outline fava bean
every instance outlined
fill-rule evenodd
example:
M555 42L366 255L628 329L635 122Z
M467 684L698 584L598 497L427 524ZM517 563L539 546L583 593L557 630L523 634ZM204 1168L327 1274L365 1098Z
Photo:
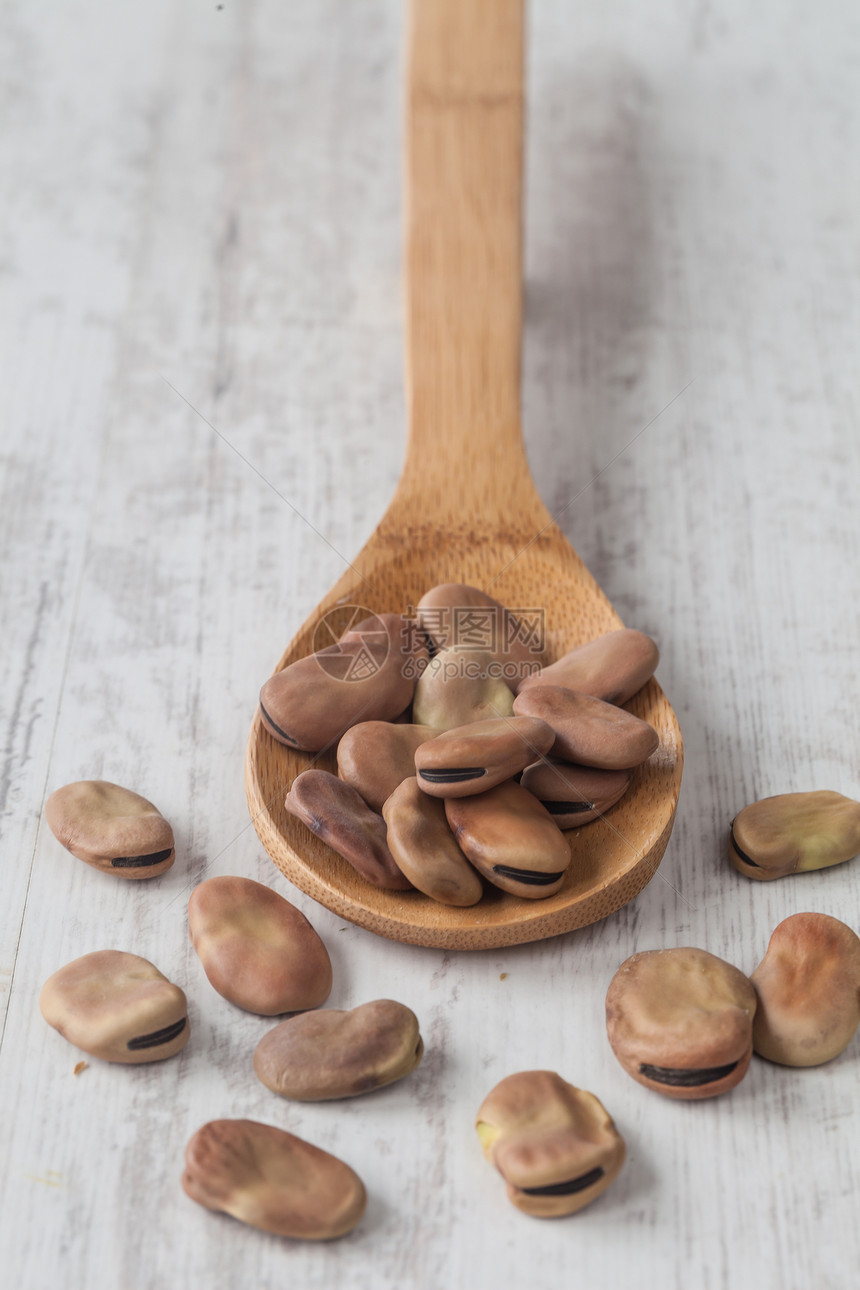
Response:
M321 840L346 859L366 881L379 888L398 890L410 889L412 885L398 867L387 845L385 821L381 815L370 808L355 789L328 772L312 769L297 776L285 801L286 809L306 824Z
M175 858L173 833L170 825L150 801L130 790L109 782L88 780L70 784L54 791L45 802L45 813L48 824L57 839L75 856L93 867L126 879L145 879L160 875L172 866Z
M753 1042L756 1053L772 1062L790 1066L813 1066L832 1060L849 1045L860 1023L860 939L849 926L837 919L821 913L798 913L783 920L772 934L765 957L750 977L759 1002L753 1025Z
M627 702L652 677L659 661L659 652L656 643L646 634L636 630L623 628L606 634L571 650L556 662L529 676L520 685L521 690L534 685L557 685L618 705Z
M554 757L587 766L611 770L626 770L634 768L646 760L658 747L659 737L652 726L622 709L594 698L557 686L533 685L519 694L514 703L514 712L521 717L527 716L544 720L554 732L555 740L550 751Z
M234 876L217 876L200 883L191 894L188 906L190 938L212 987L231 1003L256 1014L268 1016L318 1007L329 995L332 983L331 963L325 945L302 912L270 888L250 879Z
M455 838L464 853L478 871L497 887L512 894L534 899L553 895L561 886L571 859L569 844L549 814L533 795L512 780L471 798L449 798L445 803L447 817Z
M418 746L437 735L438 731L430 726L406 723L395 724L379 721L358 723L344 734L337 746L338 776L357 791L367 804L375 811L380 812L386 800L403 780L415 775L414 756Z
M461 907L473 906L482 896L483 888L480 878L457 844L447 818L444 802L422 791L416 778L412 777L403 781L383 806L383 813L388 829L388 845L400 869L418 890L444 904Z
M729 854L731 862L738 871L753 879L770 880L791 874L834 866L860 853L860 803L831 790L784 794L765 798L744 808L734 819L730 833Z
M256 1121L223 1119L204 1124L188 1142L182 1185L189 1198L209 1209L223 1212L249 1225L282 1236L304 1239L325 1240L341 1236L352 1230L364 1214L367 1193L358 1175L346 1163L291 1133Z
M180 1051L188 1041L189 1033L186 996L182 990L168 981L150 962L134 954L112 949L86 954L57 971L44 983L39 1000L40 1009L46 1021L77 1047L91 1055L110 1062L134 1064L163 1060Z
M535 796L552 816L559 828L564 829L580 827L605 814L622 796L631 783L633 770L607 770L547 760L542 760L526 768L521 779L521 785Z
M442 798L464 797L482 793L519 773L536 758L546 753L554 738L552 730L542 721L526 717L514 717L476 722L448 731L421 745L415 752L415 763L419 785L428 794Z
M505 1179L508 1198L520 1210L538 1217L557 1217L579 1211L603 1193L619 1174L625 1158L625 1145L612 1120L598 1099L593 1094L566 1082L555 1072L541 1070L520 1072L503 1079L487 1096L478 1112L476 1127L484 1155Z
M667 1096L683 1100L703 1099L722 1093L738 1084L748 1069L752 1051L752 1029L757 997L748 979L738 969L702 949L685 947L637 953L626 960L612 978L606 998L606 1023L610 1046L627 1073L640 1083Z
M410 1009L395 1001L383 999L361 1005L349 1011L327 1009L287 1019L262 1038L254 1053L254 1070L263 1085L282 1096L297 1101L316 1101L346 1098L375 1090L401 1079L417 1067L424 1052L416 1016Z

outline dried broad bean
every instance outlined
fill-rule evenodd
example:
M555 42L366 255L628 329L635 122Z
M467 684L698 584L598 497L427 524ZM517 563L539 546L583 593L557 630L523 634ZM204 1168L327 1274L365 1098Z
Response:
M175 856L173 832L170 825L151 802L133 791L106 781L87 781L74 782L58 789L50 795L45 804L46 820L56 838L75 856L91 866L127 879L145 879L160 875L173 865Z
M381 811L386 800L403 780L415 775L414 757L416 749L423 743L437 735L438 731L430 726L410 723L395 724L377 721L359 723L345 733L337 747L338 777L354 788L373 810Z
M381 815L370 808L355 789L328 772L319 770L307 770L295 778L285 802L286 809L306 824L320 839L348 861L366 881L379 888L397 890L409 890L412 885L398 867L387 845L385 821Z
M623 1068L638 1082L672 1098L690 1100L712 1097L737 1085L747 1071L752 1053L752 1027L757 997L748 979L736 968L706 951L689 947L636 953L625 961L612 978L606 998L606 1024L610 1045Z
M412 699L416 678L428 657L425 645L405 618L386 615L368 622L375 623L393 618L401 625L399 631L390 626L382 633L375 627L364 632L360 625L344 635L340 642L292 663L265 682L260 693L260 707L263 723L276 740L291 747L315 753L332 744L351 726L366 720L393 720L402 713Z
M393 1000L383 999L361 1005L349 1011L329 1009L286 1019L261 1039L254 1053L254 1070L263 1085L282 1096L296 1101L315 1101L345 1098L369 1092L401 1079L417 1067L423 1054L423 1045L416 1016L410 1009Z
M552 816L559 828L564 829L580 827L605 814L623 795L631 783L633 770L609 770L544 760L525 768L520 784L535 796Z
M815 791L779 795L766 798L747 806L734 819L730 832L729 853L731 862L738 871L756 880L770 880L791 874L834 866L860 853L860 803L833 791Z
M441 651L429 663L417 683L413 701L413 713L415 721L434 727L438 732L489 719L511 717L513 713L514 693L506 682L492 673L496 662L487 650L454 648Z
M446 813L456 840L471 863L495 886L514 895L536 899L554 894L561 886L571 859L569 844L549 814L532 794L511 780L477 796L445 800Z
M277 893L257 881L235 876L221 876L208 879L194 889L188 903L190 937L208 978L215 990L230 1002L252 1013L268 1016L318 1007L329 995L332 983L331 963L325 945L304 914Z
M78 1048L93 1056L116 1063L136 1064L166 1059L183 1049L189 1037L186 996L181 989L167 980L150 962L134 954L112 949L87 954L66 965L48 979L41 990L39 1006L45 1020Z
M555 1217L570 1214L582 1209L606 1190L621 1170L625 1157L625 1145L612 1120L598 1099L591 1093L571 1085L553 1071L523 1071L503 1079L486 1097L477 1115L476 1127L484 1155L506 1181L508 1198L520 1210L538 1217Z
M800 913L784 919L772 933L765 957L750 977L759 1002L753 1025L753 1042L756 1053L770 1061L790 1066L805 1067L831 1061L849 1045L860 1023L860 938L842 921L821 913Z
M471 796L485 791L516 775L538 756L547 752L554 739L552 730L542 721L527 717L515 717L505 720L499 719L476 722L443 733L420 746L414 755L419 787L432 796L448 798Z
M647 635L637 630L623 628L606 634L571 650L556 662L525 679L520 686L521 691L533 685L557 685L619 705L628 701L652 676L659 662L659 653L656 643Z
M483 887L480 878L457 844L448 822L444 802L423 792L414 776L403 781L384 804L383 813L388 829L388 845L400 869L418 890L444 904L461 907L473 906L483 895Z
M626 711L596 698L557 686L533 685L519 694L513 704L516 715L542 719L550 726L556 737L550 751L554 757L587 766L611 770L632 769L644 762L658 747L659 737L653 727Z
M182 1185L189 1198L209 1209L223 1212L249 1225L285 1237L324 1240L341 1236L355 1228L366 1208L366 1189L357 1174L343 1161L300 1138L279 1128L253 1121L223 1119L204 1124L188 1142Z

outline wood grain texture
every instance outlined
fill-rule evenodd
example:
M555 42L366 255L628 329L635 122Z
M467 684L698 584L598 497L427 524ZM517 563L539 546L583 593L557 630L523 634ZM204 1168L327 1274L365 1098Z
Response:
M696 944L752 971L780 919L805 908L838 915L860 930L860 863L769 885L746 882L725 861L727 824L742 804L767 793L827 787L860 797L860 744L854 702L860 633L856 336L860 319L854 216L860 194L860 19L838 0L791 10L778 3L591 5L535 0L529 16L523 382L525 444L540 495L624 620L655 635L663 653L658 675L684 728L686 765L675 829L657 875L632 903L599 924L540 942L476 954L400 946L337 918L281 878L249 827L241 766L258 688L282 648L370 534L393 494L404 457L401 296L402 6L394 1L289 0L107 7L95 0L10 2L0 18L3 438L2 582L4 767L2 955L7 1010L0 1054L0 1268L12 1286L142 1290L289 1284L385 1290L584 1284L597 1290L849 1290L858 1264L857 1040L827 1068L793 1072L757 1061L736 1091L712 1104L673 1105L627 1079L604 1040L603 993L628 954L662 945ZM272 1097L251 1075L251 1050L269 1023L237 1012L211 991L188 944L183 905L192 884L216 872L265 880L309 915L334 959L333 1008L392 994L420 1016L427 1055L409 1079L349 1104L295 1106ZM282 1242L196 1208L179 1190L184 1143L205 1119L228 1115L267 1119L341 1155L363 1175L370 1196L366 1218L349 1239L321 1248ZM569 1221L543 1224L514 1212L473 1137L473 1113L498 1078L529 1066L550 1068L599 1095L628 1141L629 1163L602 1200ZM192 1032L183 1055L157 1068L74 1067L79 1055L41 1021L35 1000L47 975L79 954L111 945L146 955L188 991ZM84 775L119 780L152 798L177 830L177 865L153 885L115 883L69 858L40 823L44 792ZM164 377L285 497L286 503L165 384Z

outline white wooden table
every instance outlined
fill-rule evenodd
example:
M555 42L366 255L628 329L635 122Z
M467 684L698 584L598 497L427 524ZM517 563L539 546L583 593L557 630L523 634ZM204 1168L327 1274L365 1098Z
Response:
M686 770L675 831L659 874L633 904L594 928L506 952L447 954L388 943L339 920L287 885L264 854L248 821L242 782L244 743L259 687L289 637L372 529L394 487L403 452L400 271L401 5L388 2L152 0L146 5L10 0L2 14L2 449L3 823L0 1276L17 1290L267 1286L370 1288L633 1287L643 1290L845 1290L858 1284L858 1040L829 1067L799 1072L758 1062L735 1092L709 1103L678 1105L641 1089L620 1070L605 1040L602 999L613 970L636 949L697 944L751 972L781 918L804 909L834 913L860 928L860 862L794 880L754 885L727 867L724 838L733 813L756 796L820 786L860 794L857 379L860 14L851 4L622 4L535 0L530 21L524 415L530 460L543 496L625 620L660 639L662 681L685 731ZM211 990L187 941L184 904L195 881L224 872L260 878L296 902L327 941L335 967L332 1007L392 994L420 1014L427 1057L408 1081L354 1102L300 1106L276 1099L252 1076L251 1049L270 1023L235 1010ZM198 1208L179 1189L185 1141L208 1117L254 1117L290 1128L354 1164L369 1188L367 1217L351 1237L324 1247L280 1241ZM629 1162L611 1192L576 1218L545 1224L513 1211L471 1128L481 1098L506 1073L547 1066L600 1095L628 1141ZM182 1057L157 1066L73 1068L80 1055L41 1020L36 1003L43 979L78 954L111 946L143 953L188 991L193 1031ZM68 857L43 823L43 798L62 783L93 776L117 780L153 798L177 829L177 865L151 885L114 882Z

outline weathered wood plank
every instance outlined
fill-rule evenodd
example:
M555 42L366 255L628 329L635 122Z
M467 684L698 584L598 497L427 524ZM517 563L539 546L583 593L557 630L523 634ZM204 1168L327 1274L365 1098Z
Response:
M676 830L657 879L618 916L558 940L485 955L443 955L377 940L290 891L258 848L241 790L244 742L258 687L286 640L382 515L402 459L400 251L401 7L395 4L150 5L111 14L95 1L5 8L2 20L4 304L3 578L4 888L0 966L11 985L2 1047L0 1251L10 1284L107 1288L291 1283L424 1288L578 1282L682 1290L844 1290L857 1265L857 1042L828 1068L791 1072L756 1062L740 1088L712 1104L675 1106L631 1083L605 1043L602 996L616 966L635 949L695 943L752 970L778 920L802 908L832 912L860 927L860 863L768 886L748 883L725 865L725 831L736 809L759 794L826 786L857 796L860 743L852 706L860 634L856 343L860 315L852 224L858 196L858 16L834 1L801 13L729 2L684 13L658 0L635 11L535 0L530 44L524 422L532 467L543 496L625 620L655 633L664 648L660 676L686 734L686 769ZM335 961L335 1008L392 993L419 1013L427 1047L423 1065L404 1083L344 1105L290 1106L255 1082L249 1055L269 1023L237 1012L212 992L186 939L187 888L206 873L257 876L296 900L324 936ZM366 1178L371 1204L353 1237L319 1249L283 1243L197 1209L178 1188L185 1140L208 1116L246 1115L286 1126L345 1157ZM484 1093L505 1073L549 1066L601 1095L628 1141L629 1166L597 1206L569 1222L542 1225L514 1213L478 1150L471 1122ZM42 1022L35 1003L44 978L75 955L111 944L147 955L188 991L193 1031L188 1049L162 1067L73 1069L78 1054ZM46 790L98 774L151 795L177 828L177 866L157 884L121 885L70 860L39 821Z

